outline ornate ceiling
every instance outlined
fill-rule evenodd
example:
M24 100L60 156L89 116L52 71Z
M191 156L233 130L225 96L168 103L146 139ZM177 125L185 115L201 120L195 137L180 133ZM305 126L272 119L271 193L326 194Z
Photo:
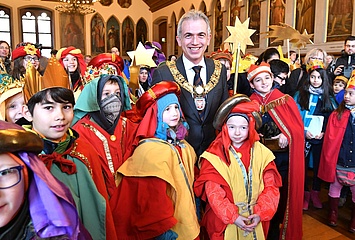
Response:
M143 0L150 8L149 10L152 12L154 12L161 9L174 3L179 1L181 0Z

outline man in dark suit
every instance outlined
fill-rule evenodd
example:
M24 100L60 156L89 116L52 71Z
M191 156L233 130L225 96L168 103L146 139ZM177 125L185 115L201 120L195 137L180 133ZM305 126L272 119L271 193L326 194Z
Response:
M176 38L179 45L182 49L183 53L176 61L168 61L154 71L152 84L165 80L177 82L181 88L180 104L185 117L190 127L187 140L193 147L198 157L205 150L216 137L216 131L213 127L213 120L216 112L221 103L228 98L226 71L225 67L219 61L215 61L204 57L205 51L210 42L211 36L211 31L208 18L201 11L191 10L182 16L178 25Z

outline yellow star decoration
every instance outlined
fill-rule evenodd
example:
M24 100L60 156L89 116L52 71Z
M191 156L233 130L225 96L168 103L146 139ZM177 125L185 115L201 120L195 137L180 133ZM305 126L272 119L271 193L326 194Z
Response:
M249 18L243 23L241 23L238 17L236 17L235 22L235 26L227 26L227 28L231 35L223 42L232 43L233 47L232 52L234 53L236 52L238 47L238 43L240 43L240 49L244 54L245 52L247 44L248 45L254 45L250 37L256 30L252 29L248 29L249 25L250 18Z
M292 46L299 49L301 48L305 48L308 43L313 44L313 42L309 39L314 35L312 34L308 35L307 31L305 29L302 35L300 32L289 25L284 23L280 23L280 25L270 25L269 27L270 31L262 33L262 34L266 33L267 34L266 38L276 38L271 42L273 43L278 41L282 41L288 39L289 39Z
M313 37L314 34L308 34L306 29L304 29L304 31L301 35L298 31L299 34L297 38L295 39L290 40L291 43L293 47L300 49L301 48L305 48L308 43L313 44L313 43L310 38Z
M278 49L278 51L280 55L280 60L281 60L288 64L289 65L291 64L291 60L289 58L285 58L283 52L281 45L279 45L277 51Z
M155 63L152 58L154 53L155 49L146 49L140 41L135 51L131 51L127 52L127 53L132 60L132 63L134 63L134 61L137 66L140 65L145 65L151 67L155 67L157 66Z

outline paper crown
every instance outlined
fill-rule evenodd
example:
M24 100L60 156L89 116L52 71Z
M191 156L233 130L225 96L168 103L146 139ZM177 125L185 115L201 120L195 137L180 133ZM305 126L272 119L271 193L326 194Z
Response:
M307 71L308 72L312 71L316 69L324 69L324 63L322 61L318 60L312 60L311 62L310 60L306 67Z
M10 75L6 74L1 74L0 77L0 120L5 120L5 101L15 95L22 92L22 87L24 83L23 81L15 79L13 79Z
M70 85L68 75L64 69L54 57L51 57L48 62L44 75L42 77L40 74L34 67L31 63L27 66L25 77L23 79L24 82L23 91L25 103L27 103L30 98L35 94L40 91L48 88L57 87L61 87L65 88L70 89Z
M218 49L217 52L212 52L210 56L208 57L214 59L214 60L225 59L229 61L230 65L231 66L232 66L233 56L229 53L228 49L226 49L223 51L220 49Z
M139 115L143 117L147 109L155 102L160 98L170 93L175 93L178 97L180 94L180 88L178 84L172 81L163 81L154 85L143 94L136 103L136 110Z
M353 71L352 72L351 77L349 79L347 84L346 89L351 88L351 89L355 89L355 70Z
M344 76L338 75L340 76L336 76L334 80L334 82L339 81L343 81L346 85L348 83L349 79Z
M30 43L28 43L24 46L20 46L13 50L12 55L12 60L14 60L20 57L23 57L27 55L36 55L39 59L41 56L40 51L34 45Z
M256 65L252 64L249 69L248 72L247 78L249 81L249 82L253 80L257 75L263 72L266 72L272 75L271 68L270 70L270 65L267 63L263 62L259 65Z
M223 125L226 121L228 117L231 113L250 114L252 115L255 120L256 128L257 129L261 127L262 123L262 119L259 113L260 107L259 103L255 101L251 101L246 95L242 94L237 94L233 96L224 101L218 109L215 116L213 123L214 128L220 131L221 130Z
M109 66L107 65L112 65L116 67L117 71L117 75L120 75L124 68L124 62L122 58L116 54L107 53L103 53L96 56L89 62L88 66L92 66L97 68L98 69L106 68Z

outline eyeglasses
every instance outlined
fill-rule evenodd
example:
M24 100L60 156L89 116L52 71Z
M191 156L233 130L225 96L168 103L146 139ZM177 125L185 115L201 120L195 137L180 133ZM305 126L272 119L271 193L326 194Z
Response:
M6 46L0 46L0 49L3 50L4 49L9 50L10 48Z
M282 81L286 81L287 77L282 77L278 75L274 75L274 78L278 78Z
M311 55L310 60L316 60L323 61L323 58L322 57L318 57L312 56Z
M355 45L347 45L349 44L345 45L347 48L355 48Z
M7 189L12 187L16 185L20 182L22 178L21 176L21 172L24 167L22 166L16 166L14 167L8 168L0 171L0 189Z
M26 61L37 62L39 61L38 57L36 56L25 56L24 58Z

